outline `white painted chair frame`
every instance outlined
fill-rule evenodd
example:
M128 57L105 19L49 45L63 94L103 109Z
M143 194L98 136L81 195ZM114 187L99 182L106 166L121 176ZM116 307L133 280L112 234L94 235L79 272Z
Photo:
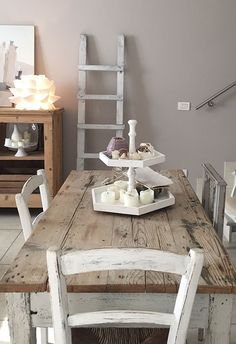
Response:
M48 183L46 178L45 171L42 169L37 171L37 175L32 176L27 180L23 186L21 193L16 194L15 199L19 215L25 241L28 239L37 224L42 217L44 213L48 208L51 202L52 198L49 192ZM28 205L28 200L30 196L38 187L40 191L40 193L43 211L32 221ZM46 328L38 328L39 332L40 340L40 344L48 344L48 336Z
M54 327L55 344L71 344L71 327L100 327L104 326L109 327L156 327L159 325L170 326L170 329L167 344L184 344L186 340L187 332L188 327L197 287L203 264L204 258L203 251L199 249L191 249L188 256L184 256L168 252L145 248L111 248L84 250L77 250L63 253L56 249L52 248L47 250L47 261L51 301L52 315ZM94 271L111 270L125 270L133 269L165 272L178 274L182 276L177 296L173 314L143 311L126 310L98 311L69 315L69 311L65 276L74 274Z
M232 241L232 233L236 231L236 162L225 162L224 165L224 177L227 183L226 199L225 206L225 219L224 236L227 241L230 242Z
M52 198L50 194L46 177L44 170L37 170L37 175L30 177L23 186L21 193L16 194L15 199L20 218L21 223L25 240L26 241L33 231L35 227L45 212L48 208L51 202ZM40 193L43 211L32 221L28 205L28 200L30 196L38 187L40 191Z
M213 167L210 163L206 163L202 165L203 167L203 181L202 200L202 204L217 233L221 240L223 240L223 235L224 213L225 206L226 184L224 180Z

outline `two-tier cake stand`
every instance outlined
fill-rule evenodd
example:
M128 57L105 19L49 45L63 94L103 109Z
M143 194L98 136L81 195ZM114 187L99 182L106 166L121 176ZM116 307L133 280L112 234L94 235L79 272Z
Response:
M117 213L135 215L142 215L174 204L175 200L174 196L168 191L164 193L160 193L154 200L152 203L146 204L140 204L136 206L125 206L123 202L119 199L111 204L102 202L101 197L102 193L108 189L109 185L105 185L103 186L92 189L92 194L93 204L94 210L99 211ZM140 160L122 159L113 159L108 156L106 152L99 152L99 158L108 166L113 167L128 168L128 174L127 172L128 180L128 192L130 192L136 188L135 173L136 175L135 168L143 168L161 163L165 161L165 155L155 150L152 155L151 155L145 159ZM135 127L138 121L134 120L129 120L128 122L130 129L129 134L129 156L136 152L135 139L136 134Z

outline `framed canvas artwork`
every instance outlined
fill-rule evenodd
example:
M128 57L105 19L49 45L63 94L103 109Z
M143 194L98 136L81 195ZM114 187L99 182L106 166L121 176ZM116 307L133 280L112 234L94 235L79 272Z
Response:
M0 25L0 107L7 106L12 106L9 100L9 96L11 96L10 88L14 86L13 83L15 79L20 79L21 75L34 74L34 26L28 25Z

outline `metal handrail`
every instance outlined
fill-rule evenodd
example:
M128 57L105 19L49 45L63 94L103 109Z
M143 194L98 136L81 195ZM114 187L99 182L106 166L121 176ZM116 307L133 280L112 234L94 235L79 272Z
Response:
M205 100L197 106L196 105L196 110L200 109L201 108L205 105L208 104L208 106L212 107L214 105L213 100L230 89L235 86L236 86L236 81L232 83L221 90L214 94L210 97Z

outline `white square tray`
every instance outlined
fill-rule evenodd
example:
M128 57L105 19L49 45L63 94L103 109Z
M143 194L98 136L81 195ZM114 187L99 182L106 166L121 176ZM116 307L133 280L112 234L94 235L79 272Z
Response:
M107 166L118 167L145 167L150 166L161 163L165 161L165 155L157 151L155 151L156 155L148 159L140 160L119 159L113 159L107 156L105 151L99 153L99 159L103 161Z
M153 203L146 205L141 205L138 207L125 207L118 199L115 204L110 204L102 203L101 200L101 192L106 191L108 186L106 185L107 186L103 186L96 188L92 189L92 197L94 210L98 211L116 213L134 215L141 215L160 209L164 208L171 205L175 204L175 197L168 190L166 194L155 199Z

